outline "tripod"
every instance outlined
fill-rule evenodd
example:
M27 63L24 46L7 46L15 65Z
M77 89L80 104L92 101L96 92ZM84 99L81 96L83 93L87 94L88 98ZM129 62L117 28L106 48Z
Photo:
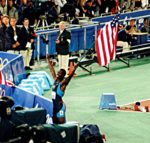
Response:
M40 23L42 23L42 28L44 31L44 27L47 26L48 26L47 19L46 21L46 16L44 15L40 15L38 22L36 27L39 27Z

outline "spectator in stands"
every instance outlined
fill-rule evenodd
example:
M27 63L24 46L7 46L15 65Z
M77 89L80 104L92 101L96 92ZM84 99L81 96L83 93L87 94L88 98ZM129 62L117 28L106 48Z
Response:
M49 54L47 54L46 57L47 58L50 70L55 81L54 80L53 90L52 88L52 93L53 109L53 115L52 120L53 118L53 123L57 124L61 124L65 123L65 105L62 99L62 98L64 95L65 90L76 70L78 66L78 64L75 64L74 69L68 77L64 80L65 74L66 76L66 71L64 69L60 69L57 74L57 76L54 69L49 59Z
M125 28L123 23L121 23L120 25L119 23L118 31L123 30Z
M101 2L100 13L108 13L109 1L110 0L101 0Z
M2 33L0 32L0 51L3 51L2 42ZM2 25L2 21L0 19L0 29L1 31Z
M8 12L9 20L11 17L15 17L16 21L18 20L18 13L17 9L13 6L13 1L12 0L8 0Z
M18 25L22 25L23 17L23 12L25 8L26 10L27 6L27 0L22 0L18 9L18 12L19 18L17 22Z
M76 6L79 10L80 11L79 14L80 17L85 17L85 14L87 10L84 9L85 4L86 0L78 0L77 2L77 6Z
M0 14L0 29L2 26L2 20L3 16L4 15Z
M71 39L71 32L66 30L65 28L65 24L63 21L59 23L59 27L60 31L57 33L56 46L56 55L58 54L59 65L59 69L65 69L65 70L67 74L68 69L69 55L69 46Z
M110 0L109 3L109 12L112 12L114 14L118 12L119 10L120 9L118 0Z
M132 32L133 33L137 33L141 31L139 30L138 30L135 24L136 20L135 19L131 19L133 20L130 20L130 24Z
M7 13L7 8L6 1L5 0L1 0L0 3L1 3L0 8L0 12L2 15L6 15Z
M147 18L144 18L143 26L141 28L141 32L148 32L147 28L147 24L148 20ZM149 28L149 32L150 34L150 30Z
M31 59L32 53L32 49L35 49L34 44L35 35L34 30L33 28L29 26L29 21L26 17L25 19L24 17L23 26L21 29L21 34L22 36L20 44L21 44L21 48L20 53L23 57L24 65L26 70L32 70L32 68L30 68L29 63Z
M8 15L4 15L2 19L3 26L0 28L0 38L2 42L2 47L1 51L6 51L5 46L5 36L6 28L9 27L9 19Z
M119 0L120 8L122 8L125 2L127 2L126 9L128 9L133 10L133 9L135 6L135 0Z
M144 9L144 7L147 8L149 7L149 4L148 0L141 0L141 3L143 4L141 4Z
M32 0L28 0L27 2L27 6L28 5L26 9L24 9L23 14L23 18L25 18L29 19L29 25L35 25L37 22L38 17L36 17L36 12L33 6L33 1Z
M56 8L55 3L51 3L51 5L52 7L48 10L48 17L47 18L49 24L55 22L57 18L59 18L60 17L60 15L58 15L57 8ZM52 18L52 17L54 17ZM51 16L50 15L51 15ZM50 16L50 17L49 16Z
M75 4L74 3L72 0L67 0L67 2L61 10L61 13L65 13L64 21L65 20L66 22L67 18L68 17L72 18L76 16Z
M137 8L142 7L142 5L141 0L135 0L135 9L139 9Z
M95 15L98 16L99 16L99 13L101 4L101 0L91 0L93 1L92 5L94 12Z
M91 18L92 17L96 17L96 15L94 13L92 6L92 0L88 0L86 3L84 8L86 11L85 15Z
M10 18L10 26L6 29L5 36L5 48L7 52L12 53L18 54L21 47L20 46L20 42L21 36L20 29L16 26L16 22L17 22L15 17L11 17L13 18Z
M131 49L129 48L131 44L132 37L131 34L132 34L131 27L129 24L127 27L126 25L126 29L124 29L118 32L118 37L117 46L122 47L123 47L123 52L128 51Z
M59 15L61 10L67 2L66 0L55 0L55 4L57 9L57 14Z

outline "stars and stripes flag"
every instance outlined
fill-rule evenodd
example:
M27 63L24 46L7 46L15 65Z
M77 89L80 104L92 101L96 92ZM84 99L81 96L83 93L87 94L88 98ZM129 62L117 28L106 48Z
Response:
M113 21L108 22L103 28L99 29L98 30L96 42L95 44L96 48L97 56L99 65L101 66L105 66L109 64L111 59L115 59L116 55L116 49L118 36L118 32L119 18L122 11L125 7L127 3L124 4L124 5L118 13L112 20Z
M5 79L1 71L0 72L0 84L2 84L10 86L14 86L15 84L11 81L9 79Z

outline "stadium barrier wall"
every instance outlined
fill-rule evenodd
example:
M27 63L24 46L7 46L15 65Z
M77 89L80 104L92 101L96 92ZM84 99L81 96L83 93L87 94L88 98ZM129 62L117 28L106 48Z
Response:
M17 86L9 86L2 84L0 84L0 96L11 96L13 99L15 103L15 105L11 108L15 108L16 106L20 106L28 108L45 108L47 112L46 119L47 117L47 123L52 123L53 109L53 104L52 100L50 100L42 96L36 95L29 91L27 91ZM26 78L26 74L23 61L22 55L12 54L4 52L0 52L0 62L1 81L1 83L3 79L4 81L7 79L14 83L20 84L18 83L22 81L21 80ZM52 84L50 78L48 81L50 85ZM36 75L39 73L31 73L31 75L37 74ZM42 72L38 74L45 74L43 73ZM20 77L21 78L16 78L16 77ZM47 78L49 78L48 76ZM23 76L20 76L21 75Z
M72 35L70 46L70 52L80 52L80 50L84 51L85 53L85 50L90 48L94 48L94 46L92 47L90 47L96 38L97 32L98 29L101 28L115 16L113 15L111 16L102 17L94 18L91 20L93 21L88 23L90 24L78 25L79 26L69 25L71 26L66 28L71 31ZM57 37L57 32L60 30L57 28L56 28L49 30L45 30L37 31L36 34L35 44L36 50L35 48L33 56L34 59L37 58L38 63L42 57L46 57L46 53L48 53L51 55L55 55L55 49L56 45L55 41ZM125 13L121 14L119 22L122 23L127 24L129 21L130 20L134 18L134 19L138 19L138 25L143 23L144 16L145 17L150 17L149 12L150 14L150 10L142 10L142 13L141 11L137 11L129 13ZM48 44L43 43L42 40L42 35L45 35L46 39L50 40Z

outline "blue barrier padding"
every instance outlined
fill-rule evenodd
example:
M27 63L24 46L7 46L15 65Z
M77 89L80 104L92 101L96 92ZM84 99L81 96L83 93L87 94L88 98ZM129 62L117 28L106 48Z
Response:
M30 92L34 94L36 93L33 92L33 88L29 87L30 88L24 88L20 87L24 90Z
M39 79L41 81L41 85L44 90L49 90L50 89L50 85L46 76L44 75L30 75L26 78L29 79Z
M80 50L84 50L84 41L83 43L84 39L84 29L82 28L83 29L78 29L78 49Z
M19 74L25 73L24 62L23 63L23 58L24 57L20 56L15 59L11 61L12 68L13 74L14 77L18 75Z
M31 72L28 74L33 75L43 75L47 77L49 85L52 86L53 85L52 81L50 77L47 73L48 72L43 71L40 71L36 72Z
M41 95L40 91L38 87L37 83L28 84L30 83L24 84L22 83L17 86L23 89L26 88L32 88L32 93L36 94L37 95Z
M42 96L35 96L34 107L39 108L45 108L47 111L47 120L51 120L50 119L53 115L53 104L52 100L46 98Z
M137 17L146 16L144 15L149 15L150 14L150 10L149 9L147 10L138 11L129 13L123 13L121 14L119 19L122 20L126 18L127 19ZM113 19L114 15L110 16L96 18L92 18L92 21L96 21L102 23L108 22Z
M23 79L26 79L26 75L28 74L24 73L22 74L18 74L18 75L14 77L14 78L15 83L14 81L15 85L19 85Z
M82 50L84 49L84 28L80 28L81 29L71 30L72 36L70 46L70 52L72 52ZM57 30L60 30L57 28L55 29L47 30L36 32L36 33L52 31L56 31L56 32L52 33L49 33L48 36L49 41L48 48L49 46L48 51L50 55L55 55L56 48L55 50L56 45L55 41L57 36ZM120 22L118 23L127 23L126 19L130 19L131 18L149 15L150 11L149 9L147 10L145 10L128 13L122 13L120 16L120 20L125 20ZM94 28L93 24L87 24L85 25L81 25L84 27L84 26L88 26L90 27L86 27L87 32L86 35L86 49L89 49L91 44L94 42L94 36L93 36L95 33L95 26ZM92 21L100 22L101 23L105 23L111 21L114 16L113 14L112 16L108 16L104 17L93 18ZM43 43L41 37L40 38L40 57L45 57L46 55L46 44ZM35 39L35 44L36 46L35 51L34 58L37 58L37 39ZM103 27L104 25L105 24L96 26L97 28L98 29ZM74 26L70 27L65 28L67 29L76 27ZM142 24L142 19L140 22L140 28ZM95 46L91 47L92 48Z
M72 52L80 50L83 50L84 48L84 28L79 28L81 29L70 30L72 35L71 40L70 47L69 51ZM55 55L56 49L56 43L55 43L57 36L57 32L53 32L55 33L49 33L48 36L49 43L48 44L48 51L50 55ZM92 26L90 27L86 27L86 32L87 30L86 37L86 49L89 49L91 44L92 44L94 40L95 28L96 27ZM45 45L42 41L42 37L41 39L42 36L40 36L40 43L39 41L40 47L40 57L45 57L46 55L46 43ZM37 56L37 37L35 40L35 48L36 46L35 51L34 58L38 57ZM57 29L59 28L55 29L44 31L46 30L42 31L42 32L55 31L60 29ZM69 29L71 27L67 28L65 29ZM36 33L40 33L41 32L36 32ZM46 38L46 34L44 34L45 36ZM88 25L83 25L86 26ZM72 26L71 29L72 28L73 28ZM92 46L91 48L93 48Z
M70 47L69 51L71 52L79 50L78 47L78 29L76 30L72 30L71 33L72 36L71 37Z
M41 96L36 95L30 92L27 92L31 90L31 87L25 89L28 89L28 91L23 90L18 87L12 87L0 84L0 96L8 96L12 97L15 103L15 104L12 108L13 110L16 106L20 106L28 108L39 108L43 107L47 112L47 116L46 116L48 123L51 123L52 119L51 119L53 115L53 104L52 100L46 98Z
M39 45L40 49L39 47L40 52L39 50L40 56L41 57L42 57L46 55L46 43L45 45L42 41L42 35L40 35ZM35 59L37 56L37 36L35 39L35 44L34 55L33 55Z
M13 94L13 87L8 86L0 84L0 96L9 96Z
M2 58L2 60L7 59L9 60L7 61L9 61L13 60L19 56L18 54L13 54L5 52L0 52L0 58Z
M1 71L4 77L4 79L8 79L14 83L14 77L11 64L9 63L11 62L8 63L3 67Z
M4 52L0 52L0 58L4 60L5 59L9 60L8 61L5 65L2 66L1 71L4 77L4 79L8 79L13 82L15 83L15 79L14 81L15 76L19 75L20 74L25 73L24 62L23 64L23 59L22 55L12 54Z
M44 93L44 91L41 85L41 81L37 79L31 80L33 79L25 79L21 81L21 84L35 84L36 83L38 87L40 93L39 94L39 95L43 95Z
M87 27L86 30L86 49L90 49L94 47L95 46L90 47L94 41L95 37L94 38L95 34L95 27L93 26L91 27Z
M57 36L57 32L55 33L50 33L48 36L48 38L50 42L49 41L49 45L50 49L49 47L48 51L50 54L51 55L55 55L56 50L55 46L56 48L56 43L55 43Z
M8 95L12 97L14 101L16 106L19 105L23 107L32 108L33 108L35 95L29 92L24 90L17 87L13 88L13 94L12 95Z

